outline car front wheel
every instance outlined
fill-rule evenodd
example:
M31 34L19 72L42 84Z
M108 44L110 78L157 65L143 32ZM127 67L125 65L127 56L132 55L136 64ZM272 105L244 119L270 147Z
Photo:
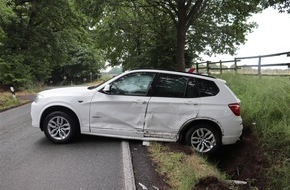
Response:
M185 138L187 145L191 146L194 150L200 153L207 154L211 154L215 152L220 147L221 143L220 133L219 133L217 129L209 125L205 124L197 124L199 125L194 125L186 134L186 138Z
M73 140L74 138L77 134L77 128L76 123L72 117L66 113L61 111L57 111L50 113L45 119L43 129L45 134L48 139L54 143L67 143Z

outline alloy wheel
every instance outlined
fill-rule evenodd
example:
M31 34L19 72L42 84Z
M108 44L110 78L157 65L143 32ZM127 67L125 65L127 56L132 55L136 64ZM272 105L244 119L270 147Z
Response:
M208 152L213 149L216 145L216 142L214 134L209 129L203 128L199 128L192 133L191 138L191 143L192 147L198 151L199 152L204 153Z
M69 135L71 130L71 126L67 119L61 116L55 116L50 119L48 123L48 132L51 137L57 140L62 140L68 137Z

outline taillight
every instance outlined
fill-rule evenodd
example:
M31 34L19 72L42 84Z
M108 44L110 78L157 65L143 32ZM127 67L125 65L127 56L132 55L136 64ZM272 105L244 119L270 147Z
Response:
M233 103L228 105L231 110L236 116L240 116L240 104L238 103Z

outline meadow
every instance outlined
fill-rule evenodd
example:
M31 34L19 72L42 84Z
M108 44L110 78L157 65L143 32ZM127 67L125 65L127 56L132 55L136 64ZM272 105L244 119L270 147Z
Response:
M241 100L241 111L245 128L250 128L257 136L263 149L264 155L269 162L270 166L266 175L270 182L270 189L286 189L290 187L290 77L281 77L277 76L273 77L269 77L263 76L261 79L255 76L235 75L229 75L231 74L219 76L227 81L227 83L234 92Z

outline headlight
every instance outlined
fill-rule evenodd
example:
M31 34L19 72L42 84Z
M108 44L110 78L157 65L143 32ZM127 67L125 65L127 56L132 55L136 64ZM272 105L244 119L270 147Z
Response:
M43 99L44 96L40 94L38 94L34 101L36 103L37 103L42 99Z

